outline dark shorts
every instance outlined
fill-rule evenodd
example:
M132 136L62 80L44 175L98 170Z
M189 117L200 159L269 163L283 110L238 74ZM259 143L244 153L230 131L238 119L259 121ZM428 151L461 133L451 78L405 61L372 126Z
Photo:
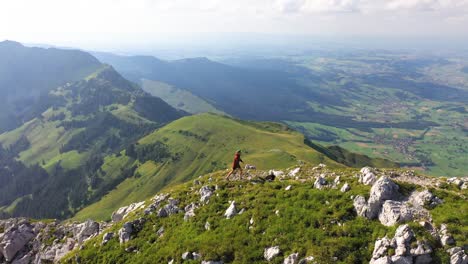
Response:
M240 164L233 164L232 168L233 170L240 169L241 169L241 168Z

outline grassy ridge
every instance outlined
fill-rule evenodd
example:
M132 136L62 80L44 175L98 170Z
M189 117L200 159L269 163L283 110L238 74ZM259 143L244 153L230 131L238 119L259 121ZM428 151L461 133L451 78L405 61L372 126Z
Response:
M239 148L243 150L243 160L247 163L256 165L260 169L280 169L290 167L301 161L313 163L323 163L336 167L344 167L324 155L304 144L304 136L282 125L273 123L256 123L236 120L213 114L202 114L179 119L143 138L138 142L139 146L149 145L155 142L164 142L173 155L178 155L177 159L159 163L148 161L140 165L135 173L136 177L128 178L101 200L79 212L74 219L84 219L88 218L107 219L112 211L119 207L129 203L146 199L169 184L181 183L207 173L229 167L235 151Z

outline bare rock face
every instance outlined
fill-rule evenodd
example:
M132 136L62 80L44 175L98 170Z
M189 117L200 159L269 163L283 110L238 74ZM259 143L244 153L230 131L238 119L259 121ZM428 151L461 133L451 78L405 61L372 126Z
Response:
M145 204L145 202L141 202L137 203L133 203L127 206L119 208L118 210L113 213L111 217L112 221L113 222L117 222L122 220L130 214L128 213L130 213L138 209L143 207Z
M278 246L274 246L274 247L265 248L264 253L264 258L268 261L270 261L281 253L281 252Z
M36 236L35 235L30 224L25 223L17 227L12 227L6 231L0 244L0 253L5 259L8 262L12 261L17 253L32 239Z
M383 204L380 212L378 218L381 223L386 226L392 226L398 223L401 223L412 220L414 214L412 209L410 208L404 203L398 201L387 200Z
M367 185L373 185L377 179L373 169L369 167L364 167L360 170L359 181L361 183Z

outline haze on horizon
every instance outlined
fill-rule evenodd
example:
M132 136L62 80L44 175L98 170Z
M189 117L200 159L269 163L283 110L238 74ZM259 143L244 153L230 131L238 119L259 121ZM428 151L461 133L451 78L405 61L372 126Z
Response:
M106 51L143 50L153 47L206 47L220 45L239 45L249 43L272 43L282 41L286 44L295 42L299 43L307 36L319 36L326 39L359 39L362 35L361 41L395 39L405 41L418 39L426 43L438 43L442 46L452 43L457 43L461 46L468 42L468 0L271 0L239 0L235 1L215 0L106 0L95 1L87 0L45 0L41 1L23 0L5 0L0 3L0 40L8 39L28 43L38 43Z

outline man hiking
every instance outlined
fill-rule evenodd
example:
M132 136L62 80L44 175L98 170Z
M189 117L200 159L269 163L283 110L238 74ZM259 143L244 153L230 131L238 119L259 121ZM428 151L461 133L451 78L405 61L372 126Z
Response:
M231 175L239 169L240 171L240 178L242 178L243 171L240 165L240 162L243 162L241 158L241 150L237 150L235 154L234 159L232 166L232 170L230 171L226 177L227 181Z

